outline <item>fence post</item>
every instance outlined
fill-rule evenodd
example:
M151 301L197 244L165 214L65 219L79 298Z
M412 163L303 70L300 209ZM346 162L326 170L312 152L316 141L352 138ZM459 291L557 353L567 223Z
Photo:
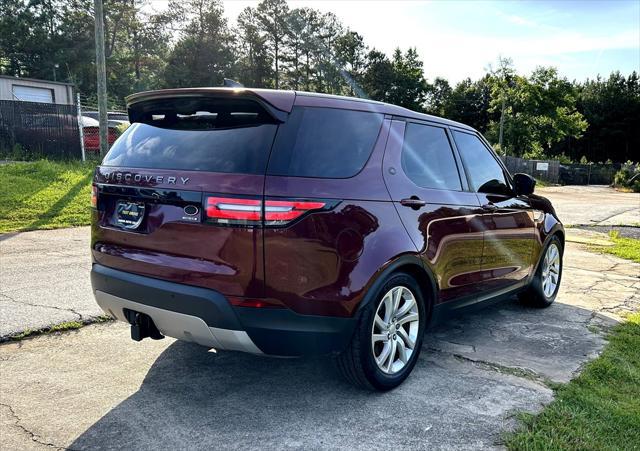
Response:
M79 92L77 92L76 100L77 108L77 117L79 133L80 142L82 159L83 162L86 161L84 142L84 135L82 117L81 105Z

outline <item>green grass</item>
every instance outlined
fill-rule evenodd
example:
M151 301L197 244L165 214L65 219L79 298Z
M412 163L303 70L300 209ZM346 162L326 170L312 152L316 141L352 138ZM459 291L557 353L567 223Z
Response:
M611 231L609 234L613 242L613 246L603 247L597 247L598 251L607 253L639 263L640 263L640 240L632 238L620 237L618 231Z
M23 162L0 165L0 233L41 229L48 229L86 225L90 222L89 206L91 180L95 163L65 162L54 162L42 160L34 162Z
M65 332L79 329L87 325L92 324L108 322L113 320L112 317L105 315L99 315L101 316L94 317L80 321L68 321L60 323L41 329L27 329L19 333L3 338L7 341L20 341L27 338L31 338L42 335L56 333Z
M608 336L609 342L600 357L586 365L580 376L567 384L558 386L555 400L538 415L522 415L523 426L516 432L506 437L506 446L512 450L640 450L640 312L629 316L628 321L615 327Z

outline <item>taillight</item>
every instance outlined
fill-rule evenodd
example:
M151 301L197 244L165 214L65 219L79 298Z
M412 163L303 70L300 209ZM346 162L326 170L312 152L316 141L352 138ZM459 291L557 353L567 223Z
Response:
M98 200L98 189L96 185L92 185L91 188L92 189L91 196L91 207L93 208L97 208Z
M305 201L283 200L265 200L264 215L265 225L273 225L271 226L283 225L298 218L309 211L324 209L327 204L326 202L318 201Z
M206 218L211 221L222 224L255 225L261 222L262 201L257 199L218 197L208 197L206 203Z
M337 201L314 200L312 201L304 200L270 199L263 201L259 199L215 196L208 196L206 200L206 217L209 222L232 225L254 225L279 226L287 225L309 212L330 209L336 205Z

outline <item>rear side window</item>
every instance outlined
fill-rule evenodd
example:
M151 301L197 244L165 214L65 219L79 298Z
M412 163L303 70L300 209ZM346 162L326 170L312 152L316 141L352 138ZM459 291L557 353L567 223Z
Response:
M406 126L401 160L404 173L417 185L424 188L454 190L462 190L461 182L451 146L443 128L411 123Z
M347 178L356 175L364 166L371 154L383 121L383 114L338 109L311 107L295 107L286 123L281 125L277 134L268 169L270 175L328 178Z
M178 99L167 99L135 105L129 112L133 123L114 144L104 159L103 165L111 166L162 169L171 169L253 174L264 174L270 150L277 128L277 122L256 102L239 99L182 98Z

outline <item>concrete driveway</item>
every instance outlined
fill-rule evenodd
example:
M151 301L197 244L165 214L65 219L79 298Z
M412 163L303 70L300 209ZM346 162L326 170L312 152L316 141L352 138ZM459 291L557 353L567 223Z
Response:
M359 391L341 381L329 358L299 359L274 359L234 353L212 353L204 348L172 340L131 342L127 326L115 323L93 325L71 333L49 335L0 346L0 438L3 449L211 449L351 448L472 449L500 447L502 433L517 424L514 415L520 411L536 412L553 398L549 382L565 382L575 376L585 362L597 355L604 345L603 332L626 312L640 309L640 266L611 256L592 254L576 243L568 243L561 291L555 305L545 310L529 309L512 300L438 326L428 334L421 357L411 377L397 390L382 394ZM48 278L73 293L60 278L72 278L76 283L87 274L82 262ZM10 284L32 275L29 258L23 271L13 271ZM90 297L89 292L76 294L78 307ZM559 202L556 207L562 217L571 214ZM4 240L2 247L3 294L5 281ZM50 296L56 287L35 292ZM565 204L584 209L569 198ZM629 211L622 208L615 215Z
M0 340L14 334L29 330L36 330L67 321L89 321L103 313L93 299L88 276L91 266L89 250L89 227L73 228L0 235Z
M567 225L627 225L640 226L640 193L623 193L606 186L555 186L536 189L536 193L549 198L552 202L563 223Z

